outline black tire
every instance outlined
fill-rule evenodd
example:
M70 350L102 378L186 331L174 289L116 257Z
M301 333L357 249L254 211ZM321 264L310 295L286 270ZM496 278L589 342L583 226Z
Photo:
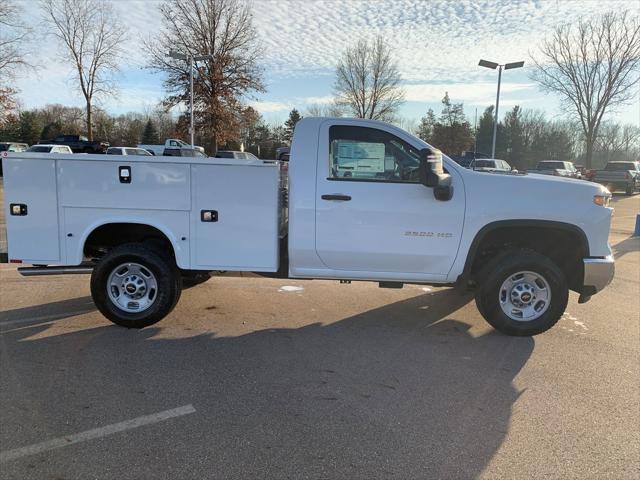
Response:
M171 312L179 299L182 286L179 272L174 261L167 256L162 256L144 244L133 243L119 246L108 252L97 264L93 270L91 278L91 290L93 301L100 312L108 319L118 325L129 328L141 328L155 324ZM121 263L134 262L140 264L153 273L157 282L157 293L154 301L146 310L136 313L130 313L121 309L112 302L108 296L107 285L108 279L112 271Z
M566 308L568 300L568 284L564 274L555 263L545 256L534 251L523 249L511 249L498 256L487 264L479 278L483 279L476 291L475 301L479 311L488 323L501 333L512 336L530 336L542 333L554 326L562 316ZM539 317L533 320L525 321L514 320L505 314L501 307L499 298L501 286L510 276L523 271L533 272L541 276L547 281L551 294L551 298L547 310Z
M625 192L626 195L629 196L633 195L636 189L635 190L635 185L631 185L626 187Z

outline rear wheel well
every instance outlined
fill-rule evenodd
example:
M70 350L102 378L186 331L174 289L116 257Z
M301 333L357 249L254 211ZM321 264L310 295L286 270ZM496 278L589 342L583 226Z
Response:
M556 226L522 225L516 226L502 226L490 229L476 243L476 248L469 252L474 256L468 260L468 278L474 283L480 283L478 276L488 262L498 254L509 248L521 248L535 251L551 259L563 272L571 290L580 291L583 279L583 264L582 259L588 255L588 245L584 233L577 229Z
M175 260L175 254L172 243L163 232L156 228L146 224L130 223L109 223L100 226L93 230L84 243L83 252L84 257L91 260L100 258L106 253L115 247L128 243L146 243L154 247L158 252L171 254L171 258Z

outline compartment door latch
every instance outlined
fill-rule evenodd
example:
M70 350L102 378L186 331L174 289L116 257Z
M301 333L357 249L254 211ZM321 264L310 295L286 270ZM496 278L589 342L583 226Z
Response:
M217 222L218 220L218 211L214 210L201 210L201 221L204 222Z
M27 205L25 204L10 204L10 214L13 216L26 216L28 212Z
M131 183L131 170L130 166L119 166L119 177L120 183Z

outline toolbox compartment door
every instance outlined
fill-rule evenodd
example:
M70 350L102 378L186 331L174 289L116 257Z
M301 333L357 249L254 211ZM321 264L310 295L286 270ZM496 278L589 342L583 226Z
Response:
M242 271L262 271L273 272L278 270L279 212L279 168L275 165L252 165L244 164L239 161L237 165L196 164L192 165L192 202L193 208L191 214L193 242L191 251L193 268L200 269Z
M25 263L43 264L60 262L59 224L56 179L56 161L52 159L42 159L14 158L8 157L3 160L4 173L5 213L7 231L8 259L21 260ZM26 213L14 216L11 211L11 205L25 205Z

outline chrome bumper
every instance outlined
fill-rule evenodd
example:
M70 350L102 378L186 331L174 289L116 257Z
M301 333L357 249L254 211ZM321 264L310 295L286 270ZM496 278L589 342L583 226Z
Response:
M584 303L594 294L604 289L613 280L615 268L614 256L610 255L603 258L583 258L584 270L583 288L579 302Z

